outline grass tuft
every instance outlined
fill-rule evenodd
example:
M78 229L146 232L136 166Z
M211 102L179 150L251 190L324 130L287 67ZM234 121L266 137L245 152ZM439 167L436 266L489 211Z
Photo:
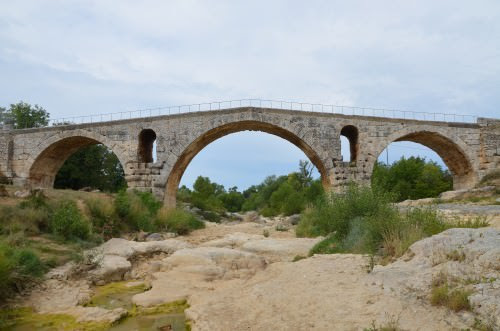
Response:
M205 227L205 224L197 218L192 214L186 211L179 209L162 209L157 214L155 222L158 228L163 228L169 231L182 235L186 234L196 229L200 229Z

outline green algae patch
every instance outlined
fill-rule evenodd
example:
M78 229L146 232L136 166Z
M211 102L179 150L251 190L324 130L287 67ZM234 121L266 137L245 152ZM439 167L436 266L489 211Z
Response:
M69 331L75 330L84 331L97 331L108 330L112 325L108 322L77 322L76 318L70 315L64 314L40 314L35 312L30 308L17 308L13 309L0 310L0 329L4 329L16 331L31 331L35 330L46 331L52 330Z
M132 316L137 316L165 314L175 314L184 313L185 309L190 308L186 300L181 300L149 307L134 306L129 312L129 316L134 317Z
M118 324L114 325L110 330L114 331L143 330L161 330L166 329L176 331L182 331L191 330L191 327L184 314L184 310L189 307L186 300L181 300L149 307L134 306L128 310L129 314L125 319Z
M117 282L97 287L93 296L87 306L95 306L108 309L123 308L130 311L133 307L132 298L135 294L141 293L149 289L150 287L143 283L138 283L137 285L133 285L134 282L123 282Z

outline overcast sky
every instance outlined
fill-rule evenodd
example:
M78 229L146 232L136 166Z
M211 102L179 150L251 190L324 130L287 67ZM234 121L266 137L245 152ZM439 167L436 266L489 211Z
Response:
M422 1L113 1L0 1L0 107L22 100L43 106L55 118L94 113L103 113L148 107L245 98L268 98L323 103L477 115L487 117L500 117L500 1ZM229 136L212 143L194 159L182 181L189 185L198 174L207 175L226 185L245 187L272 173L286 173L297 168L298 160L306 157L291 144L268 134L244 133ZM435 158L411 143L400 143L413 148L394 147L390 152L390 159L402 153L416 153Z

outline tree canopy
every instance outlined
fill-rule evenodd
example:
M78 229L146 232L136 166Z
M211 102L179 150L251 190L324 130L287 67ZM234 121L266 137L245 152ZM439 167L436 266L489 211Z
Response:
M126 186L123 169L117 157L113 152L103 145L92 145L83 148L76 152L67 159L57 174L55 180L54 187L63 189L68 188L76 190L85 187L89 187L103 191L112 192L118 191Z
M435 162L431 161L427 162L425 158L417 157L404 158L404 157L391 165L387 165L382 163L376 163L372 177L372 185L384 191L393 193L397 201L401 201L409 199L418 199L430 197L436 197L442 192L453 189L452 177L448 170L445 170Z
M11 104L9 109L0 108L0 123L4 124L8 123L13 125L13 127L17 129L26 128L42 127L48 125L49 117L50 116L48 112L40 106L36 105L33 106L27 103L21 101L15 104Z
M290 215L300 213L305 207L316 199L323 193L323 189L319 179L312 179L312 172L313 166L307 161L301 161L299 165L299 171L283 176L269 176L260 184L252 186L242 192L238 191L238 187L232 187L227 190L222 185L212 182L206 177L199 176L195 182L192 191L183 185L178 192L178 200L188 202L201 209L216 212L228 211L233 212L241 211L258 210L264 215L269 216L274 216L280 214Z

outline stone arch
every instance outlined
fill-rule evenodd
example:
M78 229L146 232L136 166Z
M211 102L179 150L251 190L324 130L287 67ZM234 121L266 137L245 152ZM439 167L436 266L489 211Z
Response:
M322 159L317 152L300 137L292 132L279 126L265 122L250 120L245 120L224 124L209 130L203 133L191 142L181 153L177 159L170 172L167 179L164 202L167 207L175 207L177 190L182 176L187 167L191 161L201 150L214 141L229 134L244 131L259 131L271 134L282 138L290 142L302 150L318 170L321 176L322 183L326 190L330 188L330 181L329 174Z
M421 144L431 149L439 155L450 171L453 177L453 186L455 190L473 187L477 182L477 173L473 162L474 158L469 155L468 146L457 136L440 128L433 126L411 126L395 132L386 137L383 143L379 144L373 155L374 158L371 165L371 172L375 162L384 149L392 142L405 141L409 141Z
M356 126L350 125L346 125L340 130L340 135L346 137L349 142L350 156L350 162L356 162L358 158L359 150L359 131Z
M124 152L110 140L106 137L97 133L79 129L61 132L50 137L38 145L28 159L26 163L27 167L24 171L24 175L27 180L28 185L34 187L52 187L57 173L68 157L83 147L96 144L103 144L115 153L125 172L127 172L126 163L127 159Z

